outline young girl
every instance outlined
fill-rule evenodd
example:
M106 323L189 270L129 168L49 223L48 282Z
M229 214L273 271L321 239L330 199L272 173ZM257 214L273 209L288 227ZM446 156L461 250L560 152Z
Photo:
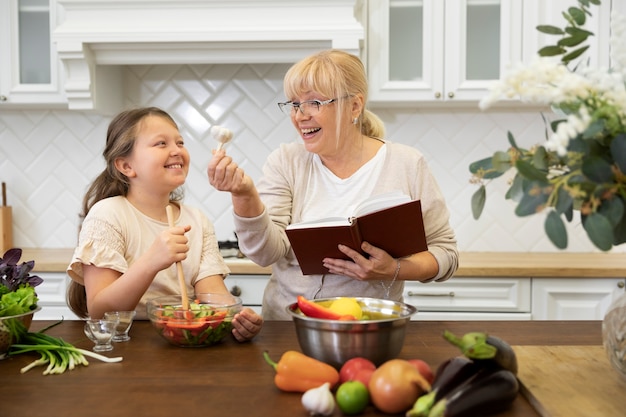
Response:
M68 303L77 316L98 318L112 310L137 310L137 319L146 319L146 301L164 295L180 294L176 263L181 261L189 294L198 293L229 293L222 279L230 272L219 252L213 226L199 210L180 204L182 196L178 188L184 184L189 169L190 157L174 120L165 111L151 107L125 111L116 116L109 125L104 153L106 168L91 185L84 198L83 205L84 220L82 224L77 247L67 271L72 280L68 292ZM260 331L263 319L251 309L245 308L233 319L233 335L239 341L249 340ZM168 227L166 208L172 204L176 227Z

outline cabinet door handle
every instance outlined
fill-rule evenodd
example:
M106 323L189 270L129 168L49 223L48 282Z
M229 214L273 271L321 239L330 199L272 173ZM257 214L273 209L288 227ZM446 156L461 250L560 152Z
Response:
M0 95L0 101L5 102L8 100L7 96L3 95Z
M625 285L624 281L620 281L617 283L617 287L620 288L620 289L625 287Z
M242 292L240 287L236 285L235 285L231 287L230 292L233 296L239 297L240 296Z
M422 293L410 291L406 294L410 297L415 296L440 297L455 297L455 293L453 291L446 293Z

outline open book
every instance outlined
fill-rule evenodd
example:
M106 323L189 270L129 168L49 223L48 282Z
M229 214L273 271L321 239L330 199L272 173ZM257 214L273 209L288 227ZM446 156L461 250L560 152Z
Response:
M303 274L307 275L329 273L322 263L323 258L350 259L339 250L338 245L343 244L367 256L361 249L361 243L365 241L384 250L396 258L427 250L420 200L411 201L410 197L400 192L393 192L371 197L357 206L351 218L327 218L288 225L286 232Z

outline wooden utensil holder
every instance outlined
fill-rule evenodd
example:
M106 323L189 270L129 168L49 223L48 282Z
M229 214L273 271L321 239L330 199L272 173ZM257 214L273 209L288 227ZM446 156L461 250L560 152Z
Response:
M0 258L9 248L10 250L13 246L12 215L12 206L0 206Z

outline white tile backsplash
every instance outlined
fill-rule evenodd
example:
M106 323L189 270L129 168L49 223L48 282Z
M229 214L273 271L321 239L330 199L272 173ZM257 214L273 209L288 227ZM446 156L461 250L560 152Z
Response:
M229 195L215 191L206 180L206 165L216 144L207 132L213 124L226 126L235 133L227 151L254 179L258 179L266 156L282 142L298 140L289 120L279 110L276 103L283 100L282 79L288 65L254 65L181 65L129 66L124 69L125 96L128 107L151 105L162 107L177 120L191 154L192 164L185 189L185 203L201 208L214 223L219 240L234 239ZM557 252L543 232L543 215L519 219L513 214L514 204L504 199L507 186L505 179L495 180L488 188L487 206L480 220L473 220L469 201L476 187L469 183L469 163L508 146L506 131L511 130L521 146L529 146L544 139L544 125L538 109L512 109L482 112L475 105L462 108L412 109L380 108L373 109L386 123L388 139L417 147L425 154L450 207L452 224L456 231L461 251ZM7 199L14 212L14 245L20 247L71 247L75 245L83 195L88 185L104 167L101 154L110 116L78 111L2 110L0 114L0 180L7 182ZM569 226L569 251L588 252L597 251L588 240L578 221ZM624 252L626 248L620 247L613 251Z

